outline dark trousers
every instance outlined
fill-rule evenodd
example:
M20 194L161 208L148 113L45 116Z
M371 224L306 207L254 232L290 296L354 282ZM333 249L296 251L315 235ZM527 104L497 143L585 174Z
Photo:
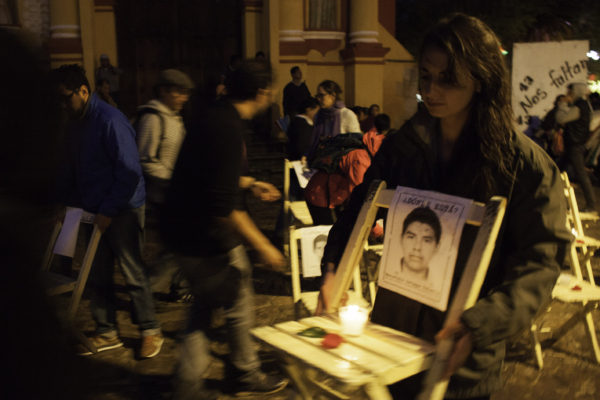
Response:
M226 320L228 341L230 351L229 360L239 374L250 374L260 368L260 362L249 331L254 325L254 312L253 308L254 294L251 277L251 265L243 246L239 245L227 253L209 257L178 257L179 263L190 283L194 301L190 311L188 325L181 344L180 357L177 373L175 398L179 400L195 399L199 398L204 388L203 375L210 363L210 342L206 335L210 325L212 314L217 308L223 308Z
M572 166L575 176L583 191L586 202L586 208L589 209L595 210L595 197L593 187L590 179L585 167L585 158L586 150L584 144L568 144L566 151L567 162Z
M148 280L146 268L142 259L142 250L144 238L144 206L134 209L129 209L112 218L111 224L101 238L89 276L89 286L91 290L91 307L92 315L97 325L97 333L111 336L117 334L116 321L116 306L113 275L115 260L120 267L125 279L126 289L131 298L135 315L133 319L138 325L144 336L160 333L160 327L155 315L155 307Z

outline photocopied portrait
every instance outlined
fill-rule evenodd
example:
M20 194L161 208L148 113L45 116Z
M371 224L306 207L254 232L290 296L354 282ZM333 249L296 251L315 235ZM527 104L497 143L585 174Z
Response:
M427 191L403 187L398 187L389 209L385 228L384 247L379 278L380 286L425 304L443 311L447 308L449 292L462 230L473 200Z
M419 207L412 210L404 220L400 243L402 248L402 256L400 260L400 273L415 279L421 279L425 281L430 277L429 262L436 253L439 247L441 232L441 224L439 218L434 211L427 207Z
M301 254L302 262L302 274L304 278L320 276L321 274L321 270L320 266L329 231L332 225L318 225L320 226L315 226L298 229L296 232L300 235Z

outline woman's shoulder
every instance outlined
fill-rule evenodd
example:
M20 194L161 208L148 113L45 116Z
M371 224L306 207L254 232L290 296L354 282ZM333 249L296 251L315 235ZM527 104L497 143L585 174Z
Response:
M511 137L512 146L516 156L518 157L523 165L536 170L546 170L549 168L555 168L556 166L554 162L548 154L544 150L525 134L517 130L513 130Z

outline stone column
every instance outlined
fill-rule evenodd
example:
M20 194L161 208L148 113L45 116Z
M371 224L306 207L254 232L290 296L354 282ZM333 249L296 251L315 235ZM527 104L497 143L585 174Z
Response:
M279 39L280 55L286 56L291 55L298 55L305 56L308 51L304 37L304 15L303 0L280 0L279 19Z
M49 42L50 62L52 69L64 64L83 64L83 54L79 14L78 0L50 0L50 38Z
M391 49L383 47L379 40L378 1L364 0L349 0L350 13L349 32L346 46L340 53L345 66L345 99L348 105L358 105L367 107L371 104L378 104L383 108L384 55Z
M349 43L378 43L378 38L379 34L378 29L378 1L366 0L350 0L350 18Z

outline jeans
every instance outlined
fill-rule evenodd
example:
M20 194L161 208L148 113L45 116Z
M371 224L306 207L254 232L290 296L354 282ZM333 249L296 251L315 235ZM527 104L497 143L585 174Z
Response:
M204 388L203 375L210 363L210 341L205 334L210 325L213 310L223 307L226 320L231 364L242 374L249 374L260 369L260 363L249 331L254 325L253 299L254 295L251 277L251 266L244 248L241 244L225 254L209 257L191 257L179 256L179 262L190 283L194 301L190 311L188 325L181 344L176 383L176 399L196 399Z
M591 181L585 168L585 164L584 162L586 150L584 144L568 144L566 151L567 160L572 166L577 180L581 186L586 202L586 208L589 209L595 210L595 196Z
M120 267L125 279L127 291L131 298L134 314L132 318L138 325L143 337L160 333L160 327L155 315L155 306L147 275L146 268L142 259L142 250L144 238L144 206L134 209L129 209L112 218L111 223L102 236L90 271L89 284L91 291L91 313L97 325L96 333L111 337L117 335L116 322L116 307L113 276L115 259Z

